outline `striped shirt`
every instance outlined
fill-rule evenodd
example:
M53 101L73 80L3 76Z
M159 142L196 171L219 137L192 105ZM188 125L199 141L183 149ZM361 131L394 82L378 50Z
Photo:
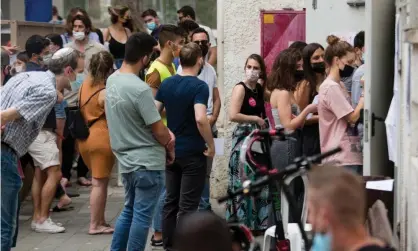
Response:
M44 123L49 113L56 103L57 97L55 76L52 72L26 72L18 74L10 79L7 83L1 90L1 110L3 111L9 108L16 108L22 118L7 123L4 131L1 137L1 141L9 145L16 153L20 157L26 153L29 146L36 138Z

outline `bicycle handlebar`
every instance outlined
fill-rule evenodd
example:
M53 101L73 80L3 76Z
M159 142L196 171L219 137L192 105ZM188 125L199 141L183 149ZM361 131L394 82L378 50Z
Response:
M294 163L286 167L284 170L280 171L271 172L268 174L260 178L253 182L248 180L243 182L243 187L237 190L232 192L228 190L228 195L222 197L218 199L219 204L220 203L224 202L229 199L232 199L237 196L243 194L249 194L252 189L262 187L268 184L270 181L280 179L286 175L292 174L300 170L301 167L308 167L309 169L309 164L318 162L341 151L341 147L337 147L329 151L319 154L308 157L301 157L296 159ZM274 134L277 132L268 132L271 131L276 131L274 130L263 130L266 135Z

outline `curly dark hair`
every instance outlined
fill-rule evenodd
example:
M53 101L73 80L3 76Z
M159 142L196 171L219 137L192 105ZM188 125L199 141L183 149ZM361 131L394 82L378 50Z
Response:
M66 23L66 30L68 34L71 34L72 30L73 23L73 19L76 15L77 17L77 13L82 13L82 17L83 16L87 17L90 21L90 23L92 23L88 14L85 9L84 9L80 7L75 7L70 10L67 16ZM92 24L91 29L91 31L96 31L96 29Z
M113 69L114 61L113 57L111 53L107 51L102 51L93 55L90 62L89 69L90 75L92 76L93 80L93 84L96 84L105 82L108 77L109 76L113 73L114 67Z
M289 48L282 51L278 56L275 61L274 67L271 72L269 77L267 87L269 91L273 91L275 89L293 91L296 89L297 83L294 76L297 69L297 62L302 59L302 55L300 51L301 50Z

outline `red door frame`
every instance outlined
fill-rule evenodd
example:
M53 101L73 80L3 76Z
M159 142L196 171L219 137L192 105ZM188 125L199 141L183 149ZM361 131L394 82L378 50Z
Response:
M264 39L263 41L264 35L264 28L263 30L264 20L263 15L266 14L305 14L306 16L306 10L305 8L302 10L261 10L260 13L260 21L261 39L261 55L263 59L265 57L264 52ZM306 31L306 22L305 24L305 33Z

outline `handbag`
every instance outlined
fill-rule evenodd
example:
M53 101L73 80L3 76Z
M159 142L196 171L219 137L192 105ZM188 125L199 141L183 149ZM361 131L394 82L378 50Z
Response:
M92 98L93 97L101 91L105 89L106 88L101 88L92 94L84 104L80 107L80 102L79 105L79 109L75 111L71 114L72 119L71 117L72 122L69 126L69 130L73 138L81 140L86 140L89 136L89 129L93 124L104 116L104 114L103 114L96 119L88 123L86 123L82 114L81 111L82 108L87 105ZM80 92L79 101L81 97L82 87L80 87Z

